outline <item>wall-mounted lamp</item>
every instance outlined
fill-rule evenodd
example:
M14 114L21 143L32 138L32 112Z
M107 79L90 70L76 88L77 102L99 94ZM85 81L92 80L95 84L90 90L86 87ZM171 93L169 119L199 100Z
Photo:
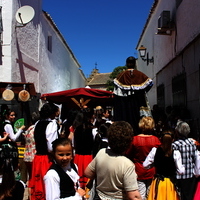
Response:
M149 53L147 53L147 58L146 59L144 58L146 54L146 50L147 50L142 44L139 49L138 49L140 54L140 58L141 57L143 61L147 61L147 65L150 63L154 63L154 58L152 55L152 58L149 58Z

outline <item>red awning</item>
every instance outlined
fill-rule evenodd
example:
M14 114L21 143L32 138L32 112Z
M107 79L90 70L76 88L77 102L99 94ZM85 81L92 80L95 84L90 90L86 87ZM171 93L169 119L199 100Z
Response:
M58 92L52 93L47 93L42 95L41 98L41 99L45 100L59 104L63 104L64 103L68 104L68 107L72 106L73 107L81 107L85 105L92 106L100 105L104 104L103 105L107 104L108 105L112 105L113 97L113 93L111 92L97 89L83 88L75 88L77 89L72 89Z

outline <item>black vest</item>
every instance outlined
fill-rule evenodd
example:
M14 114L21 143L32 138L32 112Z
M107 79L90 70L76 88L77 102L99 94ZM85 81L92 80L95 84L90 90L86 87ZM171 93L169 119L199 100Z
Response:
M45 134L47 126L51 121L40 120L36 125L34 131L34 136L36 149L37 153L35 154L40 155L48 155L48 150L47 143L46 134Z
M4 136L4 134L3 133L7 131L5 131L5 127L8 123L9 124L12 126L14 134L15 134L13 126L10 122L4 121L3 121L1 125L1 134L0 132L2 139ZM10 140L9 139L9 137L7 137L6 141Z
M50 169L54 169L58 174L60 178L60 198L64 198L68 197L73 196L75 195L76 191L74 187L74 183L70 177L68 175L59 165L55 164L53 164ZM71 163L71 167L77 172L77 170L74 164L75 163Z
M160 147L158 147L154 158L154 165L156 169L156 173L164 176L165 177L174 177L176 173L176 169L175 162L173 158L173 152L171 156L167 157L166 157L164 152L162 148Z

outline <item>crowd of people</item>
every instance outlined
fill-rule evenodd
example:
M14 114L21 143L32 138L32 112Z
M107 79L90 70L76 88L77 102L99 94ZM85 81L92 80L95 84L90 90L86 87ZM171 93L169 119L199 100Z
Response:
M0 186L0 199L18 199L22 200L25 188L28 187L29 199L33 200L42 199L50 200L63 199L72 199L76 200L87 199L119 199L160 200L197 200L200 196L199 188L200 184L199 178L200 174L200 155L197 141L188 137L190 132L190 126L183 120L177 117L176 127L170 127L168 122L161 130L156 129L155 119L151 116L142 116L138 123L138 132L134 132L133 128L128 122L122 121L114 121L110 111L99 106L93 109L89 108L84 108L80 110L71 110L69 119L65 119L61 124L59 117L60 113L59 107L52 103L45 103L41 108L39 112L32 114L32 123L29 127L21 126L15 134L14 129L12 125L15 119L15 112L7 108L2 111L1 116L1 125L0 174L2 178ZM28 172L28 182L24 184L22 180L17 180L14 172L19 168L18 157L13 155L17 154L16 140L20 135L24 135L26 150L25 148L24 160L27 166Z
M60 110L59 107L52 103L45 103L41 108L39 112L34 112L32 115L32 120L30 126L26 127L23 125L15 132L14 124L16 117L16 113L4 105L1 108L1 117L0 126L1 130L0 147L0 169L0 174L2 177L2 191L0 183L0 196L2 194L2 199L16 199L15 196L18 195L18 199L22 199L25 187L28 187L29 199L53 199L61 196L61 190L52 193L46 192L47 188L51 186L49 179L45 178L48 171L54 164L58 164L56 155L57 147L54 148L53 142L61 140L59 146L65 143L72 150L71 157L74 169L74 173L69 173L69 178L76 177L76 183L72 184L77 186L79 192L81 188L85 189L88 179L84 174L84 170L93 158L95 151L98 152L99 148L104 148L107 138L105 127L111 124L108 110L103 111L103 110L100 106L95 109L95 114L91 109L71 110L68 118L61 123L59 118L60 114ZM25 143L24 161L27 168L27 172L28 182L22 180L17 181L21 176L16 177L16 173L20 168L18 147L17 146L17 142L22 136ZM69 150L65 158L59 154L62 159L69 164ZM15 180L10 184L3 185L9 178ZM8 152L4 151L4 146L9 147ZM70 192L65 196L71 198L72 193ZM97 144L98 148L95 150L93 143ZM6 168L6 173L9 172L9 177L4 172L4 168ZM68 139L69 141L62 142L62 139ZM72 169L69 165L66 172ZM97 130L101 125L101 133ZM78 194L76 198L83 199ZM22 185L19 191L18 185ZM84 196L83 191L80 195ZM103 129L103 123L105 126ZM9 155L7 159L7 154Z
M16 118L16 113L5 105L1 106L0 135L0 200L23 200L25 187L28 187L28 200L80 200L84 199L95 200L116 200L120 199L137 200L200 200L200 157L199 144L195 139L190 137L190 125L185 121L187 113L182 113L168 106L165 113L155 104L151 112L146 94L152 86L152 80L142 73L136 70L136 61L134 57L128 57L126 61L127 69L119 74L114 81L115 86L114 93L114 108L104 108L100 106L93 108L85 106L79 110L71 109L66 115L67 119L60 119L61 113L60 108L53 103L49 102L44 103L39 111L32 114L32 121L30 126L21 125L16 132L12 125ZM20 167L18 151L16 142L20 137L24 138L25 145L24 160L27 167L27 176L28 181L24 183L15 173Z

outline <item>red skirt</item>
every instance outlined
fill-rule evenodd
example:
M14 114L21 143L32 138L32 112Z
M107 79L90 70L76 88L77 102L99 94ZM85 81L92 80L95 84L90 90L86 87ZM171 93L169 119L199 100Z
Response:
M92 161L92 155L82 155L76 154L74 159L74 163L78 166L78 174L80 177L79 181L80 183L80 187L84 189L85 189L85 187L88 181L88 178L84 176L84 172L89 163Z
M35 155L33 162L32 169L32 177L30 181L29 182L29 188L31 188L31 200L36 200L40 199L41 200L45 200L45 188L43 180L43 178L46 173L52 164L52 163L49 159L48 155Z
M200 198L200 181L198 181L197 184L196 190L194 195L194 199L192 200L199 200Z

